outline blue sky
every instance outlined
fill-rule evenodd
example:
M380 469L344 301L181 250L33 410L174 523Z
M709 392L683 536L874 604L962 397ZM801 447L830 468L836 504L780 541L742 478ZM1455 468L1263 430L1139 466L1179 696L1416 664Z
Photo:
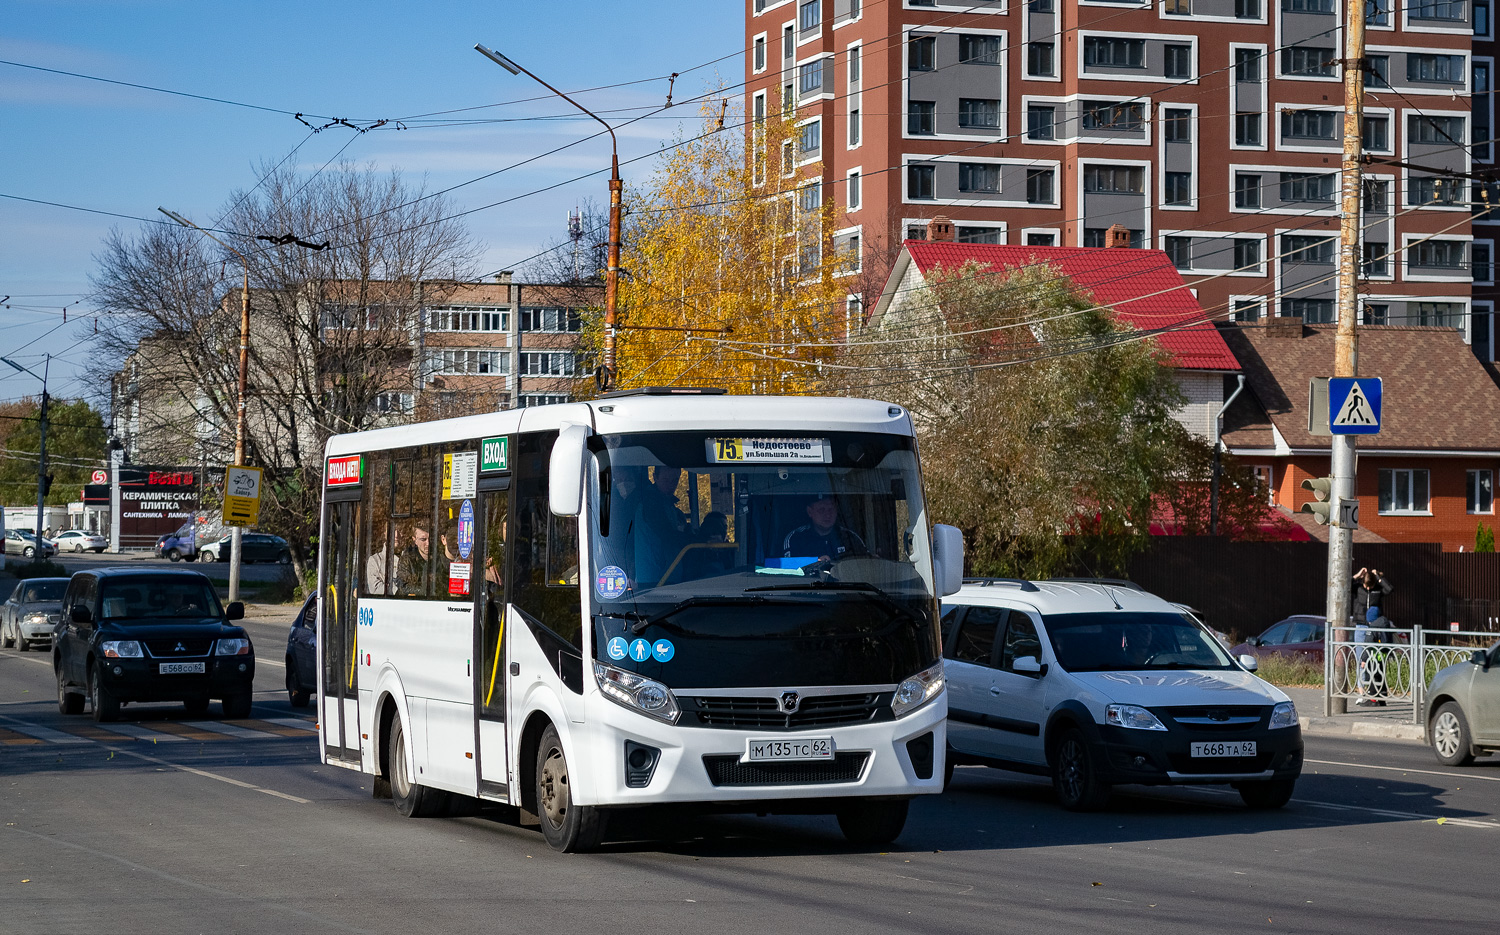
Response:
M743 4L734 0L408 2L329 0L231 3L172 0L0 0L0 59L309 114L375 120L535 98L546 90L500 68L471 49L477 41L503 52L564 90L599 87L678 73L677 101L742 77ZM162 204L201 223L211 222L231 191L256 183L255 165L280 159L309 136L307 128L289 116L116 86L0 64L0 193L147 218ZM87 357L93 320L87 298L94 254L111 225L134 230L139 222L0 198L0 296L13 296L0 311L0 352L40 371L43 354L53 353L51 392L59 397L85 394L77 366ZM403 171L432 188L447 187L589 135L598 126L553 98L488 108L465 116L520 118L565 115L564 119L375 131L359 135L336 127L308 137L296 156L303 169L317 169L348 143L342 158ZM485 247L480 272L510 267L565 232L566 213L578 201L607 201L605 178L598 177L469 216L471 230ZM608 141L592 141L452 193L455 208L477 207L564 181L608 165ZM695 107L635 123L620 133L621 160L653 151L697 113ZM581 100L596 111L660 105L668 85L663 79L582 94ZM37 382L6 367L0 375L0 400L36 393ZM650 171L644 161L625 171L627 179Z

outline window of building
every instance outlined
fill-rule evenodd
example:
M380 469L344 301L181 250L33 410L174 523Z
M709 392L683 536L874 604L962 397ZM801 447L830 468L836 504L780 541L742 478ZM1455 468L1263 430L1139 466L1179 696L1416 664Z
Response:
M766 114L766 98L764 92L759 92L754 97L753 113L754 123L756 127L760 127L764 125Z
M1339 112L1317 110L1283 110L1281 116L1282 136L1287 139L1330 140L1337 140Z
M935 102L927 101L910 101L908 105L907 124L908 135L933 135L935 131Z
M1192 206L1192 174L1188 172L1165 172L1163 180L1164 187L1163 198L1165 204L1175 206Z
M1262 114L1255 112L1241 112L1235 114L1235 139L1237 145L1246 146L1257 146L1262 144L1261 123Z
M789 25L784 28L783 35L782 52L784 60L794 58L796 45L794 27Z
M908 225L906 228L905 239L910 240L925 241L927 238L927 228L923 225Z
M1489 514L1494 512L1493 481L1493 472L1488 469L1471 469L1466 472L1466 511L1471 514Z
M1084 246L1094 248L1106 248L1108 228L1084 228ZM1128 231L1129 237L1128 245L1132 248L1143 248L1145 236L1144 230L1132 229Z
M1331 47L1319 47L1298 46L1281 49L1282 74L1289 76L1305 77L1307 76L1332 77L1336 76L1336 51Z
M1488 37L1490 33L1491 0L1474 0L1473 9L1473 34L1477 36Z
M1259 299L1240 299L1233 302L1233 312L1234 320L1238 322L1257 322L1264 316L1264 301Z
M1491 145L1492 131L1490 108L1491 102L1491 68L1489 63L1474 61L1472 68L1471 92L1472 96L1472 123L1473 159L1480 161L1492 161Z
M847 205L850 210L854 210L859 208L861 204L861 174L858 172L851 172L847 177Z
M1233 241L1234 247L1234 268L1239 271L1258 271L1261 261L1261 241L1257 239L1238 238Z
M1407 322L1427 326L1457 328L1462 327L1466 306L1462 303L1440 302L1416 302L1407 304Z
M782 142L782 170L784 175L789 175L795 172L796 166L795 149L794 144L790 139Z
M821 10L822 0L806 0L799 6L799 29L803 32L817 29L821 24Z
M799 152L805 155L819 150L821 146L821 120L815 120L798 127L798 144Z
M501 332L509 330L510 315L508 310L456 306L431 309L428 318L428 330L440 332Z
M1335 177L1331 174L1283 172L1279 174L1279 196L1281 201L1289 203L1310 203L1315 204L1332 203L1333 199Z
M1131 132L1141 132L1144 128L1144 105L1137 102L1117 103L1105 101L1085 100L1082 104L1081 128L1087 130L1096 130L1101 129Z
M908 198L929 200L935 198L935 167L931 165L908 165L907 170Z
M975 163L959 163L959 189L963 192L996 193L1000 191L1001 174L999 165Z
M451 375L496 375L509 373L509 353L500 349L445 348L428 348L428 368L430 374Z
M852 84L859 82L862 77L862 46L854 46L848 50L848 81Z
M1476 282L1493 282L1492 251L1492 245L1487 242L1474 241L1470 246L1472 279Z
M1335 10L1334 0L1281 0L1281 8L1283 12L1307 13L1316 14L1332 14Z
M799 89L802 95L817 93L823 91L824 69L824 60L820 59L802 64L799 68Z
M1383 514L1426 514L1430 512L1429 489L1429 471L1425 469L1378 469L1378 513Z
M1495 314L1488 305L1482 306L1476 305L1471 317L1471 347L1475 355L1482 361L1490 361L1496 359L1495 334Z
M1056 7L1055 0L1027 0L1027 7L1030 12L1035 13L1052 13L1056 11Z
M1364 149L1385 151L1390 149L1389 131L1389 118L1385 116L1365 116L1362 121L1362 145Z
M1409 116L1408 142L1433 144L1442 143L1463 147L1462 141L1464 134L1464 118L1453 116L1432 116L1413 114Z
M520 354L522 376L537 376L569 377L575 375L576 365L574 353L568 351L552 352L535 352L527 351Z
M1191 141L1192 131L1192 112L1184 109L1165 109L1163 119L1163 133L1165 142L1186 143Z
M999 36L959 35L960 63L996 65L1000 64L1001 42Z
M1257 82L1261 80L1261 70L1264 53L1257 49L1239 48L1234 51L1236 82Z
M1389 212L1390 190L1390 182L1382 180L1363 179L1362 182L1364 211L1368 214L1385 214Z
M1310 324L1326 324L1334 322L1335 301L1331 299L1283 299L1281 303L1283 316L1301 317L1304 322Z
M1027 169L1027 202L1031 204L1051 204L1055 202L1054 185L1055 172L1050 169Z
M862 268L862 261L861 238L856 234L849 237L845 244L845 252L848 261L847 267L850 271L857 272Z
M1027 67L1028 75L1036 77L1055 77L1054 51L1056 45L1052 42L1032 42L1027 44Z
M1389 268L1390 251L1388 242L1378 241L1370 241L1361 244L1361 253L1362 275L1366 277L1385 277L1389 275Z
M908 70L912 72L931 71L935 69L935 56L936 38L931 36L913 37L908 44Z
M1363 316L1360 323L1374 325L1384 325L1388 323L1389 307L1386 303L1365 303L1363 307Z
M801 187L798 191L798 206L801 212L809 213L818 211L822 206L821 183L815 181Z
M1461 55L1453 55L1420 53L1407 53L1406 60L1408 81L1451 83L1465 83L1466 57Z
M1084 65L1089 66L1124 68L1144 68L1145 48L1145 39L1097 36L1091 36L1084 39Z
M1389 55L1367 55L1367 67L1365 79L1367 88L1389 88Z
M1467 0L1408 0L1407 12L1408 18L1413 20L1436 21L1462 24L1468 22Z
M1164 0L1163 5L1163 10L1167 15L1190 16L1192 12L1192 5L1191 0Z
M1052 233L1036 232L1031 232L1026 235L1026 244L1029 246L1055 246L1056 235Z
M1261 18L1261 5L1260 0L1235 0L1235 17L1241 19L1255 19L1257 20Z
M1334 263L1336 248L1336 239L1331 237L1300 235L1282 235L1281 239L1282 253L1285 263L1291 264L1296 263L1330 265Z
M956 226L955 238L957 242L966 243L991 244L997 245L1001 243L1001 229L990 227Z
M1027 114L1027 134L1029 139L1038 140L1051 140L1055 138L1055 118L1056 108L1052 105L1033 105L1028 105Z
M1143 194L1144 176L1142 168L1131 166L1089 165L1084 168L1084 191L1090 193L1114 193Z
M959 126L963 128L999 128L1000 102L995 99L960 98Z
M1366 25L1390 26L1391 0L1366 0Z
M372 401L371 410L379 414L390 414L395 415L412 413L414 406L414 395L409 392L392 392L379 392Z
M1459 204L1462 190L1459 180L1436 177L1409 177L1408 182L1408 203L1412 205L1436 205L1449 206Z
M850 110L848 121L848 147L854 147L860 145L861 141L862 129L861 112L859 108L855 108Z
M764 36L757 36L754 41L753 50L754 71L763 71L766 67L766 40Z
M563 404L571 401L567 394L523 394L518 397L518 404L521 408Z
M567 333L576 333L582 330L582 316L578 310L558 307L521 307L520 312L520 330L524 332Z
M1192 46L1183 44L1167 44L1163 46L1164 66L1164 77L1171 79L1190 79L1192 75Z
M1465 246L1462 241L1440 240L1425 240L1410 245L1407 249L1407 262L1409 267L1454 270L1464 268Z
M1163 238L1163 249L1174 266L1179 269L1190 269L1192 265L1192 237L1168 236Z
M1235 208L1258 208L1262 207L1261 192L1261 178L1260 174L1236 173L1235 178Z

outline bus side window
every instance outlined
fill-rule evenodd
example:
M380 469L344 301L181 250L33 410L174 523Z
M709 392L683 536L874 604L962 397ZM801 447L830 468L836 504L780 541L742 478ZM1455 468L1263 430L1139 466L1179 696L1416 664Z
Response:
M512 553L514 574L510 595L515 606L576 647L581 648L582 629L580 600L577 582L577 518L552 517L548 500L548 472L551 449L559 433L550 431L518 435L515 481L515 523Z
M370 485L366 500L368 524L362 532L365 538L359 554L366 556L361 579L361 593L366 596L385 596L392 593L393 533L391 520L392 482L397 464L382 453L367 457L367 469Z
M398 463L395 479L396 507L392 517L396 520L394 591L396 596L422 598L436 596L446 598L447 581L446 560L434 521L437 491L434 477L438 455L432 447L415 449L416 458ZM435 592L434 582L441 578L442 592ZM402 516L403 499L408 505L409 515Z

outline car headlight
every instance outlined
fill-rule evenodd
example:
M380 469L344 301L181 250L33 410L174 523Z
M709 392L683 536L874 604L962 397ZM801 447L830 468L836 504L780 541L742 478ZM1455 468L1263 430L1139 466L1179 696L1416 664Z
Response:
M47 623L49 618L46 614L31 614L26 617L26 622L33 624L43 624Z
M1109 725L1130 729L1166 731L1167 729L1154 714L1145 708L1135 705L1111 704L1106 707L1106 720Z
M249 639L243 638L229 638L217 640L216 654L221 656L234 655L242 655L250 653L251 648Z
M1272 710L1269 726L1270 729L1284 728L1298 725L1299 721L1294 703L1290 701L1276 704Z
M597 684L605 697L624 707L670 723L676 723L680 715L680 709L674 695L668 687L655 680L595 661L594 670Z
M105 657L113 658L142 657L143 655L140 642L133 640L124 640L120 641L105 641L100 644L100 649Z
M891 702L891 707L895 717L900 718L918 709L939 695L945 686L943 664L940 659L935 665L902 681L896 690Z

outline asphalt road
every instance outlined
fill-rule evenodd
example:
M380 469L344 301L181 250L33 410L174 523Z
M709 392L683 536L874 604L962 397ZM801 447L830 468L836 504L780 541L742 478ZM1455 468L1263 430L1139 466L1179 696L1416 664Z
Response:
M1228 789L1121 790L1105 813L1078 816L1057 809L1044 782L981 768L960 768L949 794L919 801L899 842L883 852L846 846L832 818L638 816L602 854L558 855L500 808L467 817L407 820L370 794L367 777L318 764L308 711L291 710L280 687L284 622L251 621L258 658L256 705L246 722L190 721L178 706L129 706L118 726L58 714L47 655L0 649L0 932L399 932L444 933L624 930L649 933L750 932L1205 932L1473 932L1493 928L1493 862L1500 845L1500 758L1457 769L1442 767L1420 744L1307 736L1309 764L1293 803L1277 813L1248 812Z

